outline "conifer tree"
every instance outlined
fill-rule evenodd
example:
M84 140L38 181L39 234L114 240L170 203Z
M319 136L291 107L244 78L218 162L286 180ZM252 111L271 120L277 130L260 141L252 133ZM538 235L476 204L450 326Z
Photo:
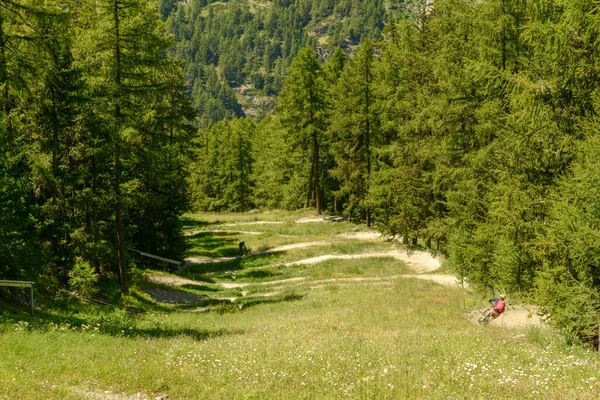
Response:
M294 60L288 71L288 76L285 81L284 88L280 95L279 110L283 126L287 129L290 140L302 154L304 164L308 165L308 172L302 163L296 166L298 176L307 176L305 208L314 199L317 213L320 214L322 210L322 180L324 174L321 155L324 134L327 127L327 121L328 105L326 101L327 92L322 70L317 58L316 53L311 47L305 47Z
M372 148L378 144L378 119L374 106L375 100L373 91L374 79L374 64L373 45L369 40L365 39L354 56L349 61L339 79L333 96L333 110L331 118L331 149L336 164L331 173L342 185L335 196L347 198L345 208L351 218L356 207L361 207L367 225L371 225L371 213L365 202L369 187L374 160Z
M112 183L110 190L113 200L119 276L123 294L128 293L126 250L128 238L125 222L136 223L130 219L130 205L135 204L138 195L147 195L151 193L135 183L145 175L136 168L160 152L157 139L165 134L161 125L154 122L160 97L172 93L173 64L164 57L165 50L170 44L169 39L164 35L155 10L147 3L136 0L97 0L80 4L78 25L80 29L78 55L94 100L94 113L99 124L98 128L107 132L112 159L110 172Z

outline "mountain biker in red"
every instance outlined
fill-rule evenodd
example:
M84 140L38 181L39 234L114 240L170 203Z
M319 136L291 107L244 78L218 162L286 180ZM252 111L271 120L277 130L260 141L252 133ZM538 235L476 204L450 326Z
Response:
M498 317L504 312L505 308L505 299L506 295L502 294L499 298L492 298L487 301L490 301L493 305L493 307L489 310L489 314L494 320Z

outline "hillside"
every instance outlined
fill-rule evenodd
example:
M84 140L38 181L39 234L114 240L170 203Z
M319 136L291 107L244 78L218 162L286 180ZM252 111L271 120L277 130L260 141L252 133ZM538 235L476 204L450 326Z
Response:
M260 117L273 108L277 94L282 89L283 79L293 57L297 55L299 50L308 45L316 48L322 58L326 58L337 47L348 49L358 44L361 38L379 39L387 23L401 19L406 12L402 0L370 0L366 1L350 0L285 0L265 1L247 0L221 1L193 0L186 2L163 0L160 5L160 9L176 42L173 56L183 62L186 81L194 104L198 110L202 126L223 119L246 115Z
M48 306L33 319L27 316L3 315L0 319L0 398L21 399L86 399L109 400L159 399L295 399L299 398L406 399L422 398L595 399L600 395L600 363L596 354L566 344L565 338L540 326L480 326L469 321L466 314L484 305L483 299L456 285L443 286L415 276L443 276L434 271L419 275L414 269L432 257L415 251L406 263L391 257L331 259L321 262L304 262L307 258L332 254L343 256L406 250L399 243L385 240L354 224L310 218L308 212L273 212L257 214L201 214L188 217L188 240L192 254L205 260L203 264L191 259L183 273L187 279L150 270L134 283L131 299L148 312L132 314L116 309L72 303L59 309ZM240 240L246 240L253 254L243 258L219 259L235 254ZM180 302L154 301L149 294L183 293ZM504 314L507 321L515 311L512 304Z

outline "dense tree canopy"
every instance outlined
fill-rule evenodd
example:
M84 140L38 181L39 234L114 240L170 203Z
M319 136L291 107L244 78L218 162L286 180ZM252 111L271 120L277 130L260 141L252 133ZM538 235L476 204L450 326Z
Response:
M200 124L204 126L222 119L238 117L243 113L242 104L246 115L260 117L273 108L273 97L282 89L287 69L300 50L309 45L316 49L321 56L327 56L337 47L350 47L356 45L363 36L374 40L379 39L385 23L397 20L406 12L402 0L384 1L328 0L260 1L234 0L223 2L208 0L194 0L187 2L178 2L162 0L160 8L177 43L172 55L183 61L186 80L191 91L191 97L198 106L200 117ZM216 98L221 86L227 91L234 87L241 97L226 102Z
M127 246L181 259L184 250L179 217L187 207L188 199L185 187L185 155L190 135L188 118L193 118L184 90L182 75L178 65L164 56L171 44L153 4L134 0L103 0L80 2L31 0L18 2L3 2L0 11L0 74L1 96L0 209L0 244L3 259L0 277L8 279L44 280L59 285L78 280L84 275L93 281L99 276L119 279L123 293L128 292Z

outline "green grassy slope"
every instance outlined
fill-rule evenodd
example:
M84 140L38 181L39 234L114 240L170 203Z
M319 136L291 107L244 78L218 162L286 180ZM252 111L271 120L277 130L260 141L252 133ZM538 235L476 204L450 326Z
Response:
M216 308L208 312L193 312L166 306L136 316L116 310L99 313L90 308L51 323L44 313L34 320L4 316L0 325L0 399L128 399L166 396L170 399L471 399L600 399L600 361L596 354L565 345L561 337L544 328L510 329L477 326L464 317L481 300L464 290L444 287L426 281L388 277L409 271L405 265L389 260L336 260L313 266L287 267L285 277L302 277L305 281L280 284L280 290L295 294L270 302L246 304L242 307ZM240 276L237 281L260 283L273 277ZM353 229L350 224L321 225L324 231ZM387 277L379 280L323 280L345 278ZM317 234L306 233L298 242L313 240ZM284 256L302 258L307 254L302 250ZM277 273L284 268L263 266L268 272ZM256 271L250 264L238 274ZM278 230L284 227L272 225L260 228ZM310 232L316 227L309 224L302 228ZM219 276L216 283L227 279Z

